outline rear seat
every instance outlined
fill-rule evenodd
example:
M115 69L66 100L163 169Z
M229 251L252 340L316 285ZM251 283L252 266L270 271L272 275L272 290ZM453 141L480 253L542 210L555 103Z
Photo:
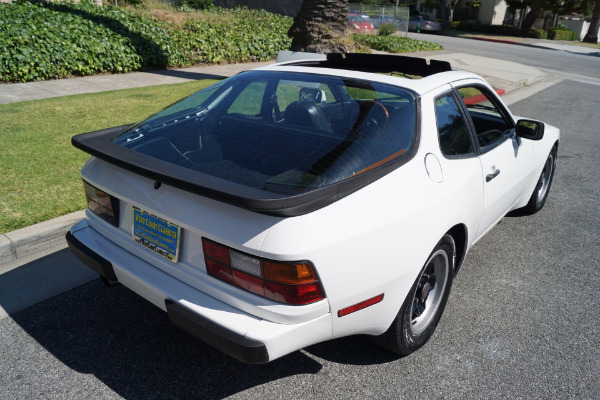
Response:
M220 145L223 155L223 159L231 161L242 167L258 171L265 174L273 176L283 173L292 169L303 171L308 170L321 154L327 153L331 149L335 147L343 138L331 133L320 132L316 130L312 131L308 128L303 129L236 115L230 115L222 117L212 134ZM247 134L239 134L243 131Z

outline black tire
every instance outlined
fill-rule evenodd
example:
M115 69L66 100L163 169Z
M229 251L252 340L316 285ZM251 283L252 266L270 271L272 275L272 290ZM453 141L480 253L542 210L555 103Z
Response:
M445 235L438 243L428 259L412 287L396 317L386 332L375 338L375 342L393 352L405 356L421 348L432 336L439 321L446 305L450 291L454 274L456 251L454 239L449 235Z
M547 199L556 168L557 154L557 149L555 145L547 158L542 172L528 203L522 210L523 211L528 214L534 214L542 209Z

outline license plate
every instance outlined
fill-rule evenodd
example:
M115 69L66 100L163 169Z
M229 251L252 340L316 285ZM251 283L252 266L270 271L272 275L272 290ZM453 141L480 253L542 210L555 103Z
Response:
M142 245L173 262L177 262L179 254L179 248L181 233L181 228L177 225L134 206L133 209L133 227L132 232L133 240Z

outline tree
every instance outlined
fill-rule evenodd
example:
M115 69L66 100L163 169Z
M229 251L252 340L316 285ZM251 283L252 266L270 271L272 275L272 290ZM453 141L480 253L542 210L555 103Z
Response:
M583 42L592 43L598 43L598 36L600 28L600 0L596 0L595 3L591 21L588 31L584 37Z
M514 10L525 9L529 8L529 11L521 25L522 28L531 28L533 25L537 17L545 10L556 14L563 15L575 12L586 14L586 11L589 7L590 0L505 0L510 9Z
M444 5L446 10L447 20L448 22L452 22L453 20L454 11L458 4L459 4L460 0L441 0L440 5L441 9L439 10L442 12ZM443 28L447 30L447 26ZM443 18L442 20L442 24L444 22Z
M526 15L521 25L521 28L526 29L532 28L535 21L542 10L543 9L550 10L554 7L557 2L556 0L506 0L506 2L510 8L514 10L525 9L530 8Z
M442 29L448 29L449 25L448 23L453 21L454 15L454 11L460 2L462 0L427 0L424 4L426 7L439 9L441 22L442 24ZM479 2L476 0L472 2L474 3Z
M302 6L291 27L288 32L288 36L292 38L291 51L300 51L321 53L338 52L347 53L353 51L354 47L354 43L347 33L347 22L348 0L303 0Z

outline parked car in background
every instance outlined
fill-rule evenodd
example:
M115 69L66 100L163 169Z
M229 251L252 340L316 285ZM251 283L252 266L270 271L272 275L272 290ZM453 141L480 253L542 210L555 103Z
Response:
M441 30L441 22L432 21L422 16L419 15L415 16L409 17L408 28L409 31L420 32L437 32Z
M375 29L378 29L380 25L390 24L392 25L397 29L401 29L403 25L399 20L391 16L384 15L380 15L378 16L370 17L367 21L372 23Z
M363 17L357 14L348 14L348 28L353 31L361 33L373 33L375 29L372 23L368 21Z
M72 252L98 273L107 286L122 284L166 312L172 323L232 357L248 363L265 363L320 341L364 333L389 350L404 356L422 347L433 334L442 315L454 279L469 250L511 210L539 211L547 200L557 160L560 130L543 122L514 117L489 84L476 74L452 70L448 62L390 55L330 54L325 58L290 61L243 72L200 91L141 122L75 136L71 143L91 155L81 171L87 204L86 219L72 227L66 237ZM463 321L465 326L478 324L477 318Z

